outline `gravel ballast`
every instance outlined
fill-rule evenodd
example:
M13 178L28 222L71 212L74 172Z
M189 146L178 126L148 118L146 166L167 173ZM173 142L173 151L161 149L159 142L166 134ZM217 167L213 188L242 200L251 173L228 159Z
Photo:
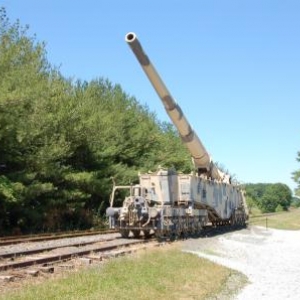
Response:
M200 256L243 273L248 277L249 283L236 295L231 297L234 299L246 300L259 299L300 299L300 231L294 231L267 229L260 227L250 227L250 228L213 237L184 241L183 250L190 252L196 253Z

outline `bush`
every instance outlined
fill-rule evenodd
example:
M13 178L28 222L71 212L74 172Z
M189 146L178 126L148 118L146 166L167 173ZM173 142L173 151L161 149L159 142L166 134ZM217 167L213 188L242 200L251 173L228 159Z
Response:
M275 211L277 212L281 212L285 210L284 209L279 203L278 206L277 206Z

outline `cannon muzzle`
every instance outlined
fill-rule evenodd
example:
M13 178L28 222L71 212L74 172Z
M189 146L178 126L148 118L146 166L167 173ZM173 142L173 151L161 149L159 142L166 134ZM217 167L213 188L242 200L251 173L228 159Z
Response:
M212 161L211 158L197 135L194 131L185 117L181 109L176 102L162 80L144 51L135 33L129 32L124 38L132 50L147 76L164 105L166 111L179 133L183 142L187 147L193 159L195 167L199 173L208 173L210 177L219 180L224 180L225 174L220 171Z

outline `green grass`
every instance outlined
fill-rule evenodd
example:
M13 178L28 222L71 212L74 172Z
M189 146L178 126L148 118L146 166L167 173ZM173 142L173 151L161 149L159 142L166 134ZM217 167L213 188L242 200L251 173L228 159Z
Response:
M208 297L212 298L224 289L229 278L236 276L237 272L215 264L207 260L200 258L193 254L183 252L173 246L168 246L163 248L150 250L131 256L114 259L99 267L88 268L61 278L48 280L40 284L29 285L17 291L1 294L0 299L8 300L13 299L52 299L87 299L91 300L112 299L183 299L204 299ZM246 284L243 281L240 285Z
M290 211L284 212L280 212L272 214L259 214L251 216L250 217L250 224L253 225L257 225L266 227L278 229L293 230L300 230L300 210L299 208L297 209L291 209Z

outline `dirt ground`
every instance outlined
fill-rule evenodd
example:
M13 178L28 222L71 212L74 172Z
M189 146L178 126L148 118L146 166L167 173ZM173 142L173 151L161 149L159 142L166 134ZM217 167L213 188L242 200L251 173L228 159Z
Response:
M193 239L183 242L182 247L184 251L196 253L200 256L238 271L246 275L249 282L244 288L235 295L231 294L230 299L250 300L257 299L300 299L300 231L290 231L284 230L266 229L262 227L253 226L242 230L228 233L221 235L199 239ZM224 299L221 295L218 299Z

